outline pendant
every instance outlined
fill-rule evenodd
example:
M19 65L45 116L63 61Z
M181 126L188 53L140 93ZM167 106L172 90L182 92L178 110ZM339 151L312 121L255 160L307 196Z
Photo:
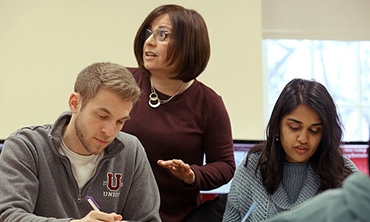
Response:
M157 94L153 92L149 95L149 105L153 108L157 108L161 103L159 99Z

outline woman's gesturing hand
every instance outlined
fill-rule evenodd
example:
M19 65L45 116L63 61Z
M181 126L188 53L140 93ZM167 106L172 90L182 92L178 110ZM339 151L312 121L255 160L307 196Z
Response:
M190 167L189 164L184 163L182 160L178 159L175 159L171 160L158 160L157 163L158 165L171 171L171 173L177 177L185 182L185 183L192 184L195 182L195 175L193 171Z

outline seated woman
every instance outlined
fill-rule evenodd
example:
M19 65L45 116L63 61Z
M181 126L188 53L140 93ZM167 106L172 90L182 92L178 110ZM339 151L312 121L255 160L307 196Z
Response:
M300 79L293 79L285 87L278 98L271 115L266 131L266 143L257 146L251 150L238 168L232 182L228 196L225 212L223 218L223 222L234 221L263 221L279 213L293 208L303 203L319 193L328 189L340 187L344 179L353 172L359 171L352 161L342 155L339 147L342 139L342 125L332 98L324 86L318 82ZM247 212L251 207L255 209L251 212Z
M268 220L268 222L286 222L307 221L324 222L328 221L343 222L353 221L362 222L369 221L370 215L370 176L363 173L355 173L346 179L343 184L343 188L326 191L321 194L316 196L299 207L295 209L282 213ZM368 155L368 161L369 173L370 171L370 155Z

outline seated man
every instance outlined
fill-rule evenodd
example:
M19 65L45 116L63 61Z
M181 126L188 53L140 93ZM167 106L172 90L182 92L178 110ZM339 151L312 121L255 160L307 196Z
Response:
M116 64L108 63L95 63L80 72L75 83L75 91L70 96L68 102L70 111L62 113L53 124L29 127L25 127L16 131L6 139L0 158L0 221L119 221L123 220L144 221L161 221L159 215L159 191L144 150L138 138L120 131L125 122L130 118L130 111L140 95L140 91L133 77L126 68ZM89 196L93 197L100 208L93 209L87 200Z

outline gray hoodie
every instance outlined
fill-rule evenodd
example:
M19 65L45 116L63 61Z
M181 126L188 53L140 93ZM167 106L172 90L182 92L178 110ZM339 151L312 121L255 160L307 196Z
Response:
M70 122L71 112L65 112L58 118L54 124L23 128L15 132L6 139L0 158L0 222L11 221L39 222L46 221L67 221L82 218L92 210L85 197L92 196L99 205L101 210L108 213L115 212L122 215L125 220L142 221L161 221L159 214L160 197L157 185L143 147L137 138L131 135L120 132L114 140L105 150L104 156L98 165L96 172L80 191L73 175L70 162L68 158L58 153L58 149L61 145L61 137L63 126Z

